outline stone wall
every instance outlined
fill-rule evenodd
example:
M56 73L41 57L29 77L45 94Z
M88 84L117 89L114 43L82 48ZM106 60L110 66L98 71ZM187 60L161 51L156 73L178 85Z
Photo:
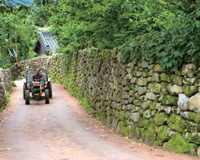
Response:
M54 65L52 74L54 80L62 82L69 91L74 95L79 98L86 109L97 117L108 126L112 128L118 133L122 134L130 138L136 138L150 145L161 146L167 150L200 156L200 75L200 69L196 69L191 63L183 66L180 71L167 73L162 71L160 65L148 62L144 60L138 63L130 62L126 63L122 63L119 55L117 56L111 52L107 54L102 54L97 51L92 51L84 50L75 55L70 61L71 61L66 70L66 76L63 76L62 70L58 70L66 63L66 59L57 57L52 59L51 61ZM62 78L55 75L62 74Z
M29 69L34 68L32 69L37 68L44 68L48 70L48 68L46 68L46 67L48 63L51 58L51 56L46 56L44 57L40 57L26 60L19 62L18 67L19 74L18 77L20 79L24 79L26 76L26 71ZM12 77L13 81L14 80L17 78L16 65L15 63L10 69L11 69Z
M0 109L6 105L6 96L11 89L12 84L11 75L11 70L9 69L4 69L0 68Z
M6 105L6 97L7 93L11 90L12 83L13 83L12 81L17 79L16 64L10 68L5 70L0 68L0 109ZM26 76L26 70L32 68L45 68L48 70L46 71L51 70L52 66L49 65L48 69L47 66L47 65L49 61L51 58L51 56L45 56L47 57L43 57L35 58L19 62L18 67L19 75L19 79L24 79Z
M166 150L200 156L200 72L200 68L197 69L191 64L184 65L178 72L165 72L161 71L161 66L157 64L143 60L137 63L133 62L122 63L119 53L116 57L115 50L108 53L96 51L83 50L69 59L69 57L61 55L39 58L20 62L19 66L20 74L19 78L22 79L25 77L25 71L29 68L33 68L42 67L47 69L50 77L53 82L63 83L65 87L71 94L79 98L86 110L100 119L103 123L112 128L118 133L122 134L127 137L138 139L149 145L161 146ZM12 78L16 78L15 66L11 67Z

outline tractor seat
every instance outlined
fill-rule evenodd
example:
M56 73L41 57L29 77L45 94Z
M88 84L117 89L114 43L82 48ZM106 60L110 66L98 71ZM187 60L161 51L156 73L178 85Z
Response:
M40 87L40 82L33 82L33 87Z

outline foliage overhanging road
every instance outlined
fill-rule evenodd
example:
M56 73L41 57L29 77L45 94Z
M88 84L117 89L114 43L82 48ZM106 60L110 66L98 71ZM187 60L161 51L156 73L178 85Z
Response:
M47 105L42 101L31 101L31 105L25 105L22 96L22 81L16 82L17 86L12 94L11 101L6 110L2 113L0 115L3 119L0 128L0 159L5 160L102 160L106 159L111 160L155 160L190 160L194 160L199 158L193 158L189 156L167 152L130 140L118 135L108 128L102 125L97 121L90 117L79 104L79 102L68 94L61 85L55 84L53 86L53 92L54 96L49 105Z

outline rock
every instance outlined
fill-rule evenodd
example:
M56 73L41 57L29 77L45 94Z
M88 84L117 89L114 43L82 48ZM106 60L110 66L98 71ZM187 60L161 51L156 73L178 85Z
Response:
M164 112L158 113L160 112L157 112L154 118L154 120L155 124L159 126L162 125L167 121L168 117Z
M167 82L171 82L171 78L170 75L165 74L167 73L161 73L160 77L161 79L161 81Z
M157 96L153 93L149 92L150 93L146 93L146 95L147 99L152 100L156 100Z
M171 114L172 110L172 107L164 107L164 110L168 115Z
M189 109L194 111L198 113L200 113L200 93L197 93L197 94L191 97L190 100L190 104Z
M144 131L143 135L144 133L144 141L146 144L153 145L154 141L155 141L156 137L157 136L156 131L154 127L149 126L146 131Z
M137 111L137 113L131 113L130 118L132 120L135 122L138 122L140 117L140 115Z
M187 78L183 80L183 83L186 84L190 85L194 85L194 84L197 80L197 78Z
M190 103L190 99L184 94L179 94L178 103L178 107L181 108L179 109L184 111L189 109Z
M158 140L162 142L164 142L165 140L165 142L169 140L170 138L170 134L169 134L171 130L167 125L162 125L164 126L160 126L158 129L157 134L158 132L157 136L157 140Z
M156 64L153 69L156 73L157 72L161 71L161 66L158 64Z
M129 73L127 74L131 74L132 70L131 68L126 68L126 71Z
M188 64L184 66L182 71L182 75L187 75L189 77L193 77L193 71L192 70L194 65L192 64Z
M164 149L166 150L173 151L179 153L189 153L190 149L189 145L181 135L182 134L177 133L175 134L174 134L168 142L164 144Z
M149 63L148 62L143 60L141 64L142 68L148 68Z
M183 85L183 77L177 75L173 75L171 76L174 83L175 84L181 86Z
M146 87L137 87L137 91L139 95L144 95L147 91Z
M198 88L195 86L184 85L183 88L183 93L187 96L189 97L197 93L198 92Z
M127 80L131 80L132 78L131 74L127 74L126 77Z
M198 113L192 112L181 112L181 114L180 114L183 118L193 121L197 123L200 123L200 117L196 114Z
M143 117L148 119L151 118L151 110L146 110L145 112L144 110Z
M170 118L167 120L167 123L170 128L181 133L184 131L185 127L185 123L181 116L175 114L171 114Z
M117 129L118 121L118 119L117 118L113 118L111 126L115 131Z
M169 95L165 95L161 96L161 103L165 105L177 105L178 99L179 98Z
M137 78L133 77L131 80L131 83L136 83Z
M153 73L152 80L154 82L160 82L160 77L158 73Z
M160 93L161 91L161 87L162 89L161 84L155 83L150 83L152 84L148 84L148 88L151 92L156 93Z
M137 84L140 86L146 86L148 82L149 81L145 78L139 78Z
M124 120L125 116L125 112L124 111L120 111L119 116L118 116L120 120Z
M175 96L183 92L182 87L175 85L169 85L167 86L167 90L171 95Z
M197 155L200 159L200 146L197 150Z
M199 145L200 145L200 133L195 132L193 133L188 132L185 134L185 138L187 142L191 142L196 144Z

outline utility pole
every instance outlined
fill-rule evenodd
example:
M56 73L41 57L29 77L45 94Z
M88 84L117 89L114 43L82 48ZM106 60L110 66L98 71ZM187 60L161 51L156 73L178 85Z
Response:
M16 31L15 34L15 45L16 59L16 67L17 77L17 81L18 79L18 62L17 49L17 42Z

